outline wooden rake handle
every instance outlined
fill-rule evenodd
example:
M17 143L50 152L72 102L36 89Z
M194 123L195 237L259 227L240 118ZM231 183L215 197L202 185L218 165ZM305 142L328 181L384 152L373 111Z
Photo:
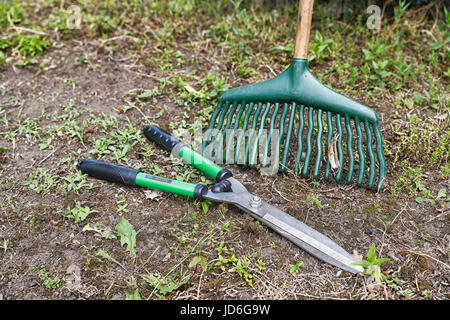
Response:
M300 58L305 59L307 58L310 35L312 16L313 6L314 0L299 0L299 7L297 24L297 28L295 42L294 54L294 58Z

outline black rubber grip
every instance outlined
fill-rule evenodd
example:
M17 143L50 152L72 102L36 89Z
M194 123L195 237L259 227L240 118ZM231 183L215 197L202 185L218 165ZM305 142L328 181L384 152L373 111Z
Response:
M226 179L224 179L212 186L211 191L214 193L228 192L232 190L231 189L232 186L230 181Z
M172 150L180 141L162 129L158 127L153 125L148 125L150 126L146 126L143 130L144 134L149 140L154 142L161 148L166 151L171 152Z
M197 184L194 190L193 198L194 197L196 199L203 199L203 197L208 191L208 187L202 184Z
M95 178L112 182L119 183L127 185L135 186L135 179L137 174L139 170L110 163L92 159L88 159L77 162L77 168L83 173Z
M223 169L218 172L216 177L216 181L220 182L221 181L231 177L232 176L232 172L227 169Z

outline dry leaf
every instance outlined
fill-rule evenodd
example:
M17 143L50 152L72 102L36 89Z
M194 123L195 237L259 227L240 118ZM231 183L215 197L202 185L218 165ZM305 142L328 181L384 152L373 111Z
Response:
M154 190L145 190L144 193L146 198L150 200L156 200L157 202L157 198L161 196L161 195L158 191Z
M338 153L336 144L339 137L339 134L336 134L332 139L329 146L328 151L328 157L330 164L331 168L334 170L340 167L340 163L338 157Z
M335 193L331 193L326 195L328 198L337 199L344 199L344 196L341 194Z
M449 113L443 113L438 115L437 114L434 118L439 120L443 120L447 119L447 118L449 115Z

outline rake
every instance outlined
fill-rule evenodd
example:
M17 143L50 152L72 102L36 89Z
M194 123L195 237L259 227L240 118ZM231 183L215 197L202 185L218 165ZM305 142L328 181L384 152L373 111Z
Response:
M367 187L372 188L377 179L376 189L380 191L385 175L385 165L382 138L376 113L370 108L336 92L323 85L309 70L307 56L312 16L313 0L300 0L293 60L286 70L274 78L261 82L227 90L220 96L218 104L211 117L208 129L203 136L202 153L217 162L240 164L251 167L256 167L257 156L262 156L261 167L266 167L270 152L274 170L284 172L289 168L288 162L293 164L293 173L308 177L312 168L313 177L317 180L324 165L324 178L328 181L333 174L337 182L341 182L346 171L346 182L350 184L357 169L357 183L360 187L367 176ZM291 145L297 146L296 153L289 152Z

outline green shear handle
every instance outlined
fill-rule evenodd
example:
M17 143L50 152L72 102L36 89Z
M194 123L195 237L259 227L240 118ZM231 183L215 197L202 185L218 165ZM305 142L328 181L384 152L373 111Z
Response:
M139 186L163 191L192 198L202 199L208 190L206 186L202 184L195 184L169 179L148 174L135 169L111 163L90 159L79 161L76 167L84 173L93 177L99 179L131 186Z
M144 128L144 134L149 140L154 142L163 149L171 153L175 156L182 159L187 163L192 165L213 179L219 182L232 176L231 171L222 168L212 161L204 157L190 148L185 144L174 137L159 127L152 125L150 125Z
M96 178L122 184L134 186L140 186L189 197L192 198L202 199L209 189L204 184L194 184L156 176L142 172L138 170L111 163L105 162L98 160L88 159L80 161L76 167L84 173ZM228 170L223 168L191 149L186 145L172 136L170 134L156 126L151 125L144 128L144 133L147 138L155 143L163 149L174 154L177 157L192 165L201 171L222 184L217 183L214 190L221 191L225 191L229 189L229 185L227 185L225 179L231 177L232 173Z

